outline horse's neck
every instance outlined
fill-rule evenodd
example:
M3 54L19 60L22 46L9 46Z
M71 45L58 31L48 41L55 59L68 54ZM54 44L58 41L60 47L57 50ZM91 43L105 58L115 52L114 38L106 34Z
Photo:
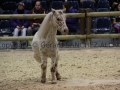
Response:
M52 30L55 29L51 23L51 13L48 13L46 17L44 19L39 30L38 31L38 37L41 38L47 39L45 38L49 39L48 36L52 35L51 39L56 36L56 31ZM57 31L57 28L56 29ZM51 34L51 32L52 32L52 33Z
M54 27L50 28L50 29L47 35L46 39L49 43L49 41L54 42L56 41L56 36L57 28Z

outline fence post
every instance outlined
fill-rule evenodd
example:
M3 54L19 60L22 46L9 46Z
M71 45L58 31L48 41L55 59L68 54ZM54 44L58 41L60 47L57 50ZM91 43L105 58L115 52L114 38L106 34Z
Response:
M80 33L81 35L85 35L85 17L81 17L80 20ZM80 13L85 13L85 9L83 8L81 8L80 11ZM85 39L81 39L81 43L85 43Z
M91 8L87 8L86 11L86 35L90 35L91 33L91 21L92 21L91 17L88 17L87 14L88 13L92 11ZM91 38L86 37L89 48L90 47L91 39Z

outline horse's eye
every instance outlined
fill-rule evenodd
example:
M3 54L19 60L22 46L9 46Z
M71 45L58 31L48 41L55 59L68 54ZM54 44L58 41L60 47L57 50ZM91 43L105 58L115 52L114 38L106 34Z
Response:
M57 21L60 21L59 17L58 19L57 17Z

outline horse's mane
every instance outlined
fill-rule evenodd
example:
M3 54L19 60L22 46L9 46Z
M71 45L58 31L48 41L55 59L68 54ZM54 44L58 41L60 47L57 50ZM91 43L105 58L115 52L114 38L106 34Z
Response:
M50 24L52 13L53 12L49 12L45 17L46 18L44 18L39 30L38 29L39 36L45 38L48 31L49 28L50 30L51 25Z

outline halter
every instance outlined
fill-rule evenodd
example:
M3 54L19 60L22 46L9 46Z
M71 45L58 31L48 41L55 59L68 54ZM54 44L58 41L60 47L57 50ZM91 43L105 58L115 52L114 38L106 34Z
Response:
M53 14L51 14L51 21L55 21L55 24L52 23L52 24L54 27L60 28L63 27L64 24L64 21L61 20L62 16L60 15L59 20L58 19L56 19L56 17L55 17L55 20L53 20L53 18L54 17ZM60 20L60 21L59 20ZM56 24L56 25L55 25Z

